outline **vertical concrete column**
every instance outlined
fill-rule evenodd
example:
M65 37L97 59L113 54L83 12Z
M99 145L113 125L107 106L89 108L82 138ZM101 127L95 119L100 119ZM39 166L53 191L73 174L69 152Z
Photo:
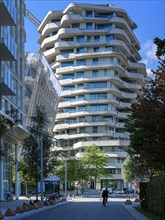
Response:
M3 157L1 154L0 159L0 201L3 201L4 199L4 194L3 179ZM3 142L3 137L0 137L0 150L2 150Z
M19 145L15 144L15 196L17 201L19 198L19 181L18 166L18 146Z

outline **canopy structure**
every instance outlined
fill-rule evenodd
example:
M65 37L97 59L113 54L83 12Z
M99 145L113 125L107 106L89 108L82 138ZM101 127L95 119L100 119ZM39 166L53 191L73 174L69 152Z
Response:
M55 183L59 183L60 179L60 177L56 176L49 176L43 180L45 181L43 182L48 182L53 184L53 183L57 184Z

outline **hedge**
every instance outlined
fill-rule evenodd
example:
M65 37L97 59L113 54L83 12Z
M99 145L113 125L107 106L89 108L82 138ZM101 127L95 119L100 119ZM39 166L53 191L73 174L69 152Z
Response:
M146 183L140 183L140 195L141 205L143 209L147 209L153 213L159 216L164 220L165 220L165 171L158 176L155 176L153 179Z

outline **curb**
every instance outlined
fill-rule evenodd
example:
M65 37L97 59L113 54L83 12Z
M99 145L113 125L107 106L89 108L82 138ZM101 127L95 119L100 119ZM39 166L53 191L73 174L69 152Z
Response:
M128 205L122 204L122 207L128 212L130 216L134 218L136 220L149 220L149 219L136 210L133 205ZM128 208L129 207L131 208Z

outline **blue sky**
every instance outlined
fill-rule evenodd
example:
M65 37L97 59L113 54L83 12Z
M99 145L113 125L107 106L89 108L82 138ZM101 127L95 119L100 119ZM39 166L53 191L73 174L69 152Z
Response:
M138 39L141 45L140 53L142 57L142 62L146 64L148 74L151 74L151 69L156 70L158 64L155 55L156 46L153 43L153 39L156 37L163 39L165 38L165 0L93 0L76 0L72 1L66 0L25 0L26 5L27 9L31 11L41 22L49 10L61 10L65 9L68 4L72 2L86 3L105 4L114 4L119 7L126 10L129 15L133 21L137 24L137 28L134 32ZM26 38L26 43L25 48L26 52L39 51L39 46L37 42L39 35L37 32L37 28L29 21L25 18Z

